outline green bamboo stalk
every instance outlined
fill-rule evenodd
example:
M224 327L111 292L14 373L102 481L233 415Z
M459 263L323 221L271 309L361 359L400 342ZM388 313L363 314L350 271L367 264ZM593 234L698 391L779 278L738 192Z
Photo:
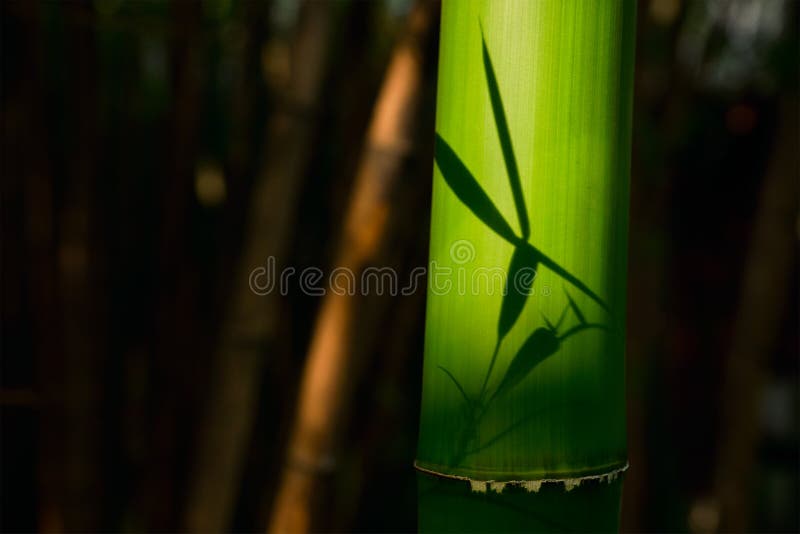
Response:
M635 7L633 1L549 1L444 0L442 15L429 278L421 418L417 465L421 471L451 479L468 479L476 490L501 492L509 482L530 490L555 481L567 489L593 479L594 493L619 498L620 483L601 488L596 481L609 482L626 468L624 376L624 345L630 133ZM444 481L431 488L428 480L425 491L441 497ZM599 507L616 518L619 507ZM421 514L430 501L421 496Z

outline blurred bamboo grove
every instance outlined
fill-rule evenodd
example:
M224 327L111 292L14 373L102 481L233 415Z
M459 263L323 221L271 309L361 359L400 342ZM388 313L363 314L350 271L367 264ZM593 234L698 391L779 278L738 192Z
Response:
M2 440L2 527L4 531L414 531L417 513L416 476L412 466L417 445L425 295L370 295L339 299L304 294L295 284L287 295L260 296L249 291L247 275L274 255L280 268L392 266L405 279L428 259L439 5L422 1L110 1L78 2L6 0L0 4L2 72L2 255L0 417ZM798 531L798 209L798 4L790 0L645 0L638 6L631 184L627 358L628 450L621 523L625 531Z

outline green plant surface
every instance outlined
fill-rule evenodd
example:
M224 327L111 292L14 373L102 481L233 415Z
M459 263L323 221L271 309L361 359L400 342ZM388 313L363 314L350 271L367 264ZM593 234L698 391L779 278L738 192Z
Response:
M427 307L422 409L417 465L427 471L482 480L563 479L608 473L626 466L624 376L624 344L631 94L635 8L634 2L445 0L442 15L430 256L432 264Z
M491 491L481 493L472 491L469 485L418 473L418 531L423 532L451 532L456 533L479 532L615 532L619 530L619 511L622 483L619 479L610 483L604 482L591 482L574 489L565 495L563 488L555 485L544 485L535 495L520 488L506 488L501 495Z

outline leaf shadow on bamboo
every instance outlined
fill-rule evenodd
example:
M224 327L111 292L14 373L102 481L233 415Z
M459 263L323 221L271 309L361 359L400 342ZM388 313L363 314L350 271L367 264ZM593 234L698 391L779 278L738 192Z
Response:
M483 443L472 446L479 436L478 429L484 416L494 404L496 400L511 391L535 370L539 365L559 351L564 341L576 334L589 329L610 330L609 325L587 322L583 313L565 289L568 303L555 324L551 323L547 317L542 315L546 326L538 328L525 340L512 359L502 378L492 394L485 402L479 397L474 399L469 396L463 386L451 372L442 366L438 366L450 379L463 397L462 415L467 419L463 432L459 439L458 451L455 456L455 465L460 464L466 457L490 447L539 415L539 410L530 413L518 420ZM559 330L571 308L579 323L559 335Z
M482 26L481 29L483 66L491 105L521 234L516 234L501 212L456 152L440 134L436 134L435 162L449 188L466 207L494 233L514 247L507 273L497 326L496 341L480 391L473 399L450 370L439 366L457 388L464 400L463 413L467 423L461 436L456 466L469 454L469 447L477 438L480 421L496 398L515 387L542 362L559 351L563 340L587 329L610 330L607 325L587 322L584 315L565 288L568 304L555 326L544 316L545 326L535 330L526 340L512 359L503 377L491 396L486 400L491 377L503 342L518 320L533 289L538 267L545 266L587 296L611 316L608 305L581 280L529 242L530 224L518 167L503 103ZM559 337L558 330L570 307L580 323Z

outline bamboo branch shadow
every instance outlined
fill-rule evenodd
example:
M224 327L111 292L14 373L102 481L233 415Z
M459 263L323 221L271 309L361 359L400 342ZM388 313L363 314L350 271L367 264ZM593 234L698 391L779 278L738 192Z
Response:
M539 266L544 266L583 293L610 315L608 305L581 280L529 242L530 234L529 214L525 203L521 180L500 90L483 31L481 26L482 56L487 88L520 229L520 235L516 234L501 212L449 143L440 135L436 133L435 162L445 182L461 203L489 229L514 247L508 270L497 324L496 341L480 391L473 401L450 371L440 367L450 378L464 397L468 413L474 414L467 420L476 425L494 399L515 386L540 363L558 351L563 340L588 328L608 329L606 325L588 323L568 293L569 304L581 323L560 337L557 332L566 310L554 328L545 317L548 326L533 331L512 360L498 387L488 401L484 402L502 343L517 322L532 291Z
M546 326L538 328L526 339L512 359L505 373L493 393L485 403L481 399L475 400L471 399L455 376L443 366L438 366L452 381L464 398L464 411L467 421L467 428L461 437L456 456L457 464L470 455L484 450L533 418L539 412L534 412L514 423L482 444L470 449L471 442L478 437L477 429L483 417L489 410L496 400L513 389L535 370L540 364L557 353L565 340L579 333L590 329L609 330L608 325L588 322L582 312L565 288L568 303L555 324L543 315ZM559 334L559 331L570 309L578 320L578 324Z

